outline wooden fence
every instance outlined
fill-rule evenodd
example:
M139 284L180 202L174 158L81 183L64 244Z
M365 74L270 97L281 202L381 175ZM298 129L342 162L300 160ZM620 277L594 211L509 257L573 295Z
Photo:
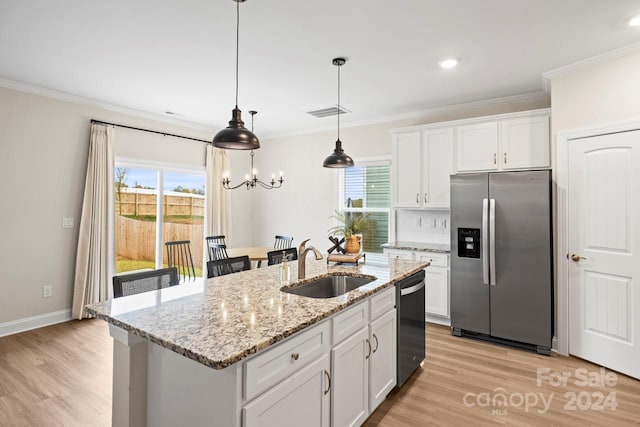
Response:
M118 196L116 193L115 208L116 215L156 216L157 194L152 192L133 192L132 190L124 191ZM172 193L163 195L164 209L164 216L171 216L178 215L185 216L204 216L204 196L201 195Z
M116 214L116 256L136 260L146 260L153 261L155 258L156 222L134 220ZM204 225L165 223L163 225L163 237L164 241L191 240L191 248L194 265L198 268L202 268L202 256L204 245ZM166 248L163 248L163 263L167 262Z

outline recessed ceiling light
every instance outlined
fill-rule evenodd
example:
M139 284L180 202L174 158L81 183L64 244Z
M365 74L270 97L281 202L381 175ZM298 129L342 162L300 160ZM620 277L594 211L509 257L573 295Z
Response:
M456 67L458 63L457 59L453 58L449 58L439 62L439 65L444 69L450 69Z
M640 26L640 15L636 15L638 16L633 17L629 20L628 25L631 26L635 27Z

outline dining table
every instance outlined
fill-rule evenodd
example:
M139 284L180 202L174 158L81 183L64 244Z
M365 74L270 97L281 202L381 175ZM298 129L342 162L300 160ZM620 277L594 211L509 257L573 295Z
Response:
M254 247L227 248L227 253L229 257L234 257L247 255L251 261L256 261L258 269L261 265L262 261L266 261L268 258L267 253L276 249L272 247L267 247L257 246Z

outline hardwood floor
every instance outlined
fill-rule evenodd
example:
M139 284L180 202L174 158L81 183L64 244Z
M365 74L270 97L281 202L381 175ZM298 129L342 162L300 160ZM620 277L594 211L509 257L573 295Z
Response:
M471 339L452 337L448 327L427 324L427 358L422 368L415 372L402 389L392 391L386 400L366 422L366 426L402 427L407 426L502 426L640 426L640 381L607 370L609 385L595 385L597 378L592 378L592 386L584 385L583 377L600 376L600 367L575 357L541 356L534 353ZM568 377L565 386L559 385L559 379L563 374ZM500 394L506 397L506 405L501 406ZM574 393L577 401L570 402L570 393ZM550 403L545 411L543 400ZM541 378L538 386L538 368Z
M640 381L607 370L609 385L580 385L581 376L592 375L592 382L600 381L600 367L579 359L554 355L549 357L470 339L452 337L447 327L429 324L427 330L427 360L402 389L392 391L388 398L366 422L365 426L473 426L484 425L503 426L640 426ZM11 336L0 338L0 426L109 426L111 422L111 395L112 345L106 322L97 319L70 322ZM557 386L553 383L563 374L570 374L566 386ZM564 406L571 404L568 393L575 393L574 411ZM544 377L538 386L538 369L546 369ZM506 398L506 405L498 406L500 391ZM547 410L544 402L550 402Z

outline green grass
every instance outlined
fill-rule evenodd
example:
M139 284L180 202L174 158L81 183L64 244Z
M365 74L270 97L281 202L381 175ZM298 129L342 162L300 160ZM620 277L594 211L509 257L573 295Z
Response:
M130 271L144 269L155 269L155 265L154 261L142 260L120 259L116 261L116 271L117 273ZM195 270L196 277L202 277L202 269L196 267ZM163 264L163 268L168 268L167 264Z

